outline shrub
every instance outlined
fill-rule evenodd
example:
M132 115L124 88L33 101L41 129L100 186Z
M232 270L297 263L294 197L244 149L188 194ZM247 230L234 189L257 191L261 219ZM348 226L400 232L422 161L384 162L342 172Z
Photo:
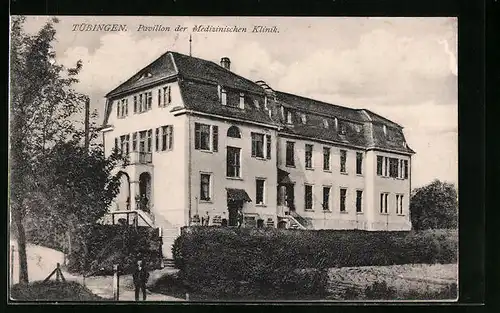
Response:
M396 297L396 292L394 288L388 286L385 280L380 282L375 282L371 285L367 286L365 290L365 296L367 299L374 300L388 300L395 299Z
M40 281L36 281L26 285L17 284L11 287L11 298L15 300L19 300L23 301L30 300L69 301L93 301L106 300L94 294L85 287L75 282L68 281L68 282L49 281L45 282Z
M400 295L400 299L405 300L453 300L457 298L457 283L453 283L446 286L438 291L427 291L412 290L404 294Z

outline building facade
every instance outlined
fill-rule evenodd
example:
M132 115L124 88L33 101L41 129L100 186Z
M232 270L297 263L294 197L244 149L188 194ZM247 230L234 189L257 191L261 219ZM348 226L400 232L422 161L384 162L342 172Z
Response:
M411 157L414 153L406 143L401 126L368 110L342 107L274 90L262 81L254 82L231 72L229 58L222 58L220 64L173 52L167 52L106 95L107 100L102 131L106 155L115 150L127 156L127 162L119 169L122 183L120 192L110 210L118 214L136 211L141 223L162 228L165 242L174 237L180 227L194 224L254 227L283 227L323 229L406 230L411 228L408 209L411 184ZM163 253L170 255L170 246L166 244Z

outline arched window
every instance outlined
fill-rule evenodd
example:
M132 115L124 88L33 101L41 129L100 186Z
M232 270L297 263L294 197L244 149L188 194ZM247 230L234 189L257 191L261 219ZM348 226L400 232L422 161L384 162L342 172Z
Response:
M241 136L239 128L235 126L231 126L228 130L227 132L227 136L229 137L236 138L241 138Z

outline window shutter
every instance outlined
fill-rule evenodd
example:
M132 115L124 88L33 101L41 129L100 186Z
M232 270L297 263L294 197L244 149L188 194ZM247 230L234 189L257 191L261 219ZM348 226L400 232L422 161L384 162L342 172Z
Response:
M173 126L169 126L169 130L168 149L171 150L173 149Z
M162 89L160 89L162 88L158 89L158 107L161 107L161 97Z
M266 157L267 159L271 159L271 135L266 135L266 142L267 146Z
M119 142L117 136L115 139L115 150L119 150L118 149Z
M159 151L159 145L160 147L159 138L159 128L156 128L155 131L155 151Z
M167 89L168 94L167 96L167 100L168 102L166 103L170 104L171 102L171 86L168 86Z
M134 113L137 113L137 96L135 96L133 97L134 105Z
M213 138L212 139L212 143L213 145L212 150L216 152L218 151L218 126L213 125L212 128L212 134Z
M200 126L198 123L195 123L195 149L199 149L201 148L200 145L201 141Z
M120 115L120 110L121 104L120 106L120 101L115 102L117 103L116 108L117 106L117 116L119 119Z

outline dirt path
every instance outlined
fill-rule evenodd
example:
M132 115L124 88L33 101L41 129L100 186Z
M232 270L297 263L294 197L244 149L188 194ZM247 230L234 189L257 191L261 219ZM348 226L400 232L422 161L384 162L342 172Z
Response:
M56 267L58 263L63 264L64 260L63 253L52 249L40 246L27 244L28 274L30 281L35 281L44 280ZM63 274L66 280L75 281L84 285L95 294L104 298L109 299L113 298L113 291L112 286L113 278L109 276L89 277L84 279L83 276L73 275L63 270ZM120 276L120 301L135 301L135 294L130 275ZM147 301L184 301L184 299L175 298L167 295L147 292ZM18 264L17 241L11 241L10 245L15 247L14 258L14 263L13 284L18 283L19 271ZM160 276L157 272L151 275L151 283ZM161 271L168 271L167 268Z

